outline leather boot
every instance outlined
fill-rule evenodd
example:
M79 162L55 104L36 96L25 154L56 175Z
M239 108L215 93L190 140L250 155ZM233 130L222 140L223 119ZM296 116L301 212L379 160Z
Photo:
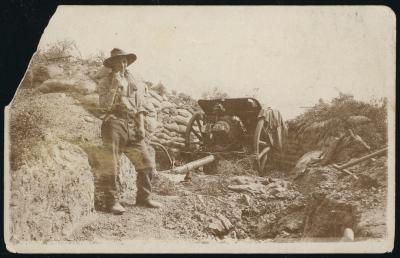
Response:
M139 206L149 208L161 208L162 206L162 204L156 201L149 199L141 200L140 202L137 198L136 202L136 206Z
M111 209L112 213L116 215L120 215L124 213L125 211L124 207L118 202L115 202Z

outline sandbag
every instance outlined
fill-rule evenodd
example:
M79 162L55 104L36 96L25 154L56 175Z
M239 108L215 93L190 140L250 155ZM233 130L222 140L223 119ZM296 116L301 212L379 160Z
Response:
M184 125L186 127L188 124L190 119L188 118L186 118L182 116L178 115L179 116L176 116L172 119L174 119L174 123L175 122L179 125Z
M171 142L170 141L169 146L177 148L184 148L185 146L185 144L183 143L175 142Z
M169 115L172 116L177 116L178 114L175 108L169 108Z
M165 124L164 127L170 131L179 132L179 126L175 123L171 123L169 124Z
M167 101L163 101L162 103L161 101L161 107L162 109L167 108L174 108L175 106L174 104Z
M147 102L149 102L153 104L154 108L159 109L161 108L161 101L160 103L157 99L150 97L148 99L147 97Z
M188 110L184 109L177 109L177 113L181 116L185 117L186 118L191 118L192 114L192 112L191 114Z
M157 132L156 134L155 132L155 137L160 138L158 139L170 140L171 138L170 136L165 133L161 132Z
M142 103L143 107L150 113L152 112L156 112L156 110L154 106L151 102L146 101Z
M148 91L148 92L153 98L157 100L161 103L163 102L163 98L158 94L155 92L151 90Z
M161 112L169 116L170 112L170 108L164 108L160 111L163 111Z
M159 139L159 143L162 145L166 145L168 141L163 139Z
M173 140L174 142L185 143L185 139L182 137L181 137L177 136L179 137L174 137Z
M186 132L186 126L182 125L178 125L179 129L178 128L178 132L183 134L184 133Z
M148 111L147 116L157 119L157 112L149 112Z
M164 94L162 96L163 101L168 101L168 97Z
M166 134L170 137L174 137L178 134L177 133L169 130L165 128L164 128L160 131Z
M148 131L153 132L154 132L158 129L157 128L162 126L162 124L160 123L154 118L146 116L145 123L145 127Z

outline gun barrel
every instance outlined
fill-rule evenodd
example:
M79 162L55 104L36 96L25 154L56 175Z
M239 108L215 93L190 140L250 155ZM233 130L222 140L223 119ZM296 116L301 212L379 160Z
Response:
M198 160L193 161L186 164L169 170L164 171L160 171L163 172L177 174L184 174L201 166L211 163L215 161L215 157L214 155L211 155L207 156Z

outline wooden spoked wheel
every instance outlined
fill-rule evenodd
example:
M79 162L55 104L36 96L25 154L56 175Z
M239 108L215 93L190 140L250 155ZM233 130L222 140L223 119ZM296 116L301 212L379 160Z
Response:
M186 150L191 151L195 151L201 149L202 146L204 146L204 138L203 133L205 129L204 123L203 120L203 114L201 113L195 113L190 120L187 126L185 136L185 144Z
M266 123L264 119L260 119L257 124L254 136L254 140L253 144L254 152L256 156L257 166L257 168L260 174L264 174L266 169L266 165L271 161L271 157L272 147L267 128L266 127Z

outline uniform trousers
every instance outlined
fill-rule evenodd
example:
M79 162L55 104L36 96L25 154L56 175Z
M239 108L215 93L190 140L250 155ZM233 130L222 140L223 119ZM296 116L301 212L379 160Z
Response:
M132 127L127 124L126 120L114 116L103 121L101 128L101 133L106 157L103 158L103 165L105 165L104 178L108 183L106 188L113 198L115 202L119 202L120 190L120 184L118 175L119 171L119 165L120 155L123 153L133 164L137 173L137 178L136 182L137 188L136 202L138 203L145 202L149 197L152 190L151 187L151 183L152 175L155 165L154 155L151 156L147 145L143 139L138 140Z

